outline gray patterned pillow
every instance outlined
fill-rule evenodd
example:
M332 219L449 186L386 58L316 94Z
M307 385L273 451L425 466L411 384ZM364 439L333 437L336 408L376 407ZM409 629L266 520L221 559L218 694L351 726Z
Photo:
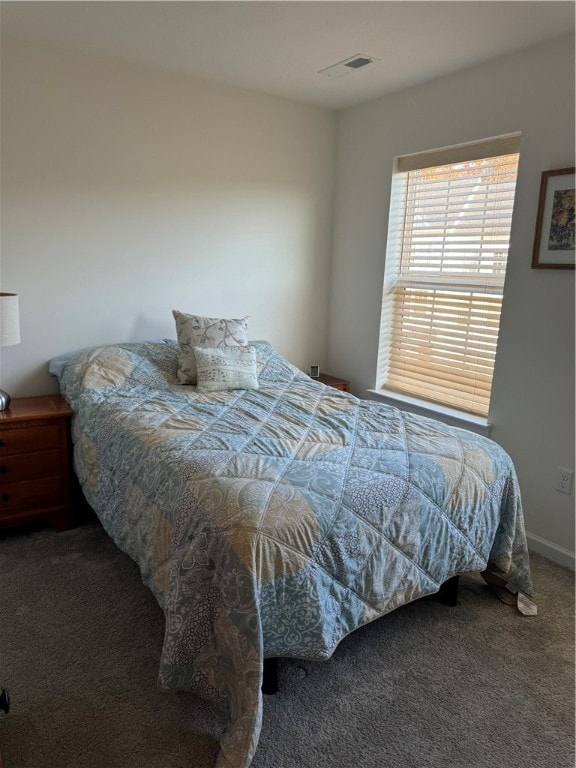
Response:
M197 367L197 390L208 392L235 389L258 389L256 348L252 346L234 346L218 348L208 348L195 346L194 351Z
M180 349L177 376L179 382L183 384L196 384L196 363L194 355L194 347L214 347L218 348L234 346L244 346L248 344L247 329L248 317L241 319L228 319L212 318L186 314L174 309L173 314L176 324L176 332Z

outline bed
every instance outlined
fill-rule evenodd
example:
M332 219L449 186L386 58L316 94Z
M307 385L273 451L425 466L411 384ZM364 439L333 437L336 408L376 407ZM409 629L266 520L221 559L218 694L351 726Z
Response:
M254 388L208 391L178 381L178 342L167 339L102 346L79 354L51 369L75 414L72 426L75 469L86 497L108 534L139 566L144 583L151 589L165 614L165 635L159 666L159 686L164 689L189 689L226 708L228 727L220 743L217 768L248 768L255 752L261 726L264 659L284 657L326 660L347 634L406 603L438 592L443 584L459 574L493 569L520 596L532 593L520 493L513 463L499 445L482 436L324 386L293 366L265 341L250 342L257 376Z

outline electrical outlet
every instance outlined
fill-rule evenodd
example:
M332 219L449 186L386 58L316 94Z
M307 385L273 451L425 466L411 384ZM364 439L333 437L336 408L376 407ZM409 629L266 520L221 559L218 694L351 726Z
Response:
M559 467L558 469L557 480L555 489L563 493L570 494L572 489L573 476L574 472L565 468Z

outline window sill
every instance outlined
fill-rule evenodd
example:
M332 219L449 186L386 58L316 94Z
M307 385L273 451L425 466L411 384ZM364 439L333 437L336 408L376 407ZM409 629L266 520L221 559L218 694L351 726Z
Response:
M491 426L486 418L469 414L444 406L401 394L390 390L380 389L381 390L367 389L371 399L382 401L406 411L436 419L451 425L469 430L490 438Z

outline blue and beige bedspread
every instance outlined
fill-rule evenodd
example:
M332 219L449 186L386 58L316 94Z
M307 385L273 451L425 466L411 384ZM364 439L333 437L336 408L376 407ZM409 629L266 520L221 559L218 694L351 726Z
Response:
M73 431L76 470L86 495L112 539L139 564L143 578L165 611L166 625L158 682L164 688L187 688L227 707L228 723L217 764L221 768L247 768L256 749L261 725L263 658L281 656L327 659L346 634L405 603L434 592L452 575L483 570L490 559L521 592L532 593L519 488L511 460L497 444L480 436L323 386L292 366L265 342L257 342L259 390L201 393L176 381L178 345L170 340L106 346L83 353L66 365L60 376L61 390L75 411Z

